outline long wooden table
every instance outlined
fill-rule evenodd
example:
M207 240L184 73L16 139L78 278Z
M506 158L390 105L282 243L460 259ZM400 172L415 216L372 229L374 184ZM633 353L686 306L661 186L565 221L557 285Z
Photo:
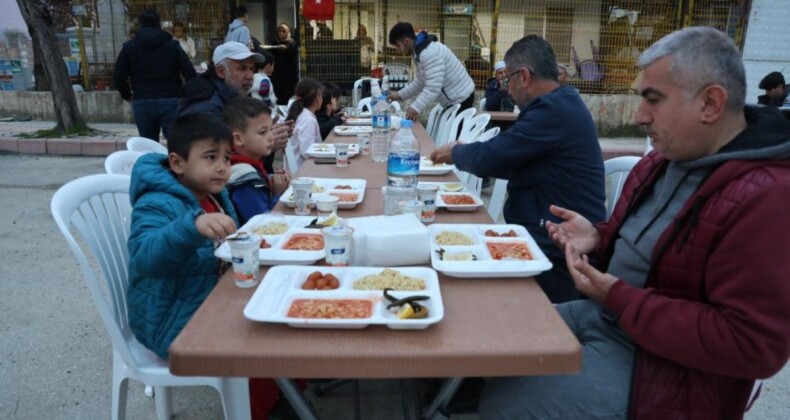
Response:
M237 288L228 272L222 279L170 347L170 369L174 374L190 376L265 377L275 378L290 398L300 399L300 393L287 378L392 378L537 375L575 373L581 368L581 346L533 279L456 279L439 274L445 314L441 322L419 331L395 331L383 326L371 326L362 330L293 329L285 325L255 322L245 319L242 311L255 290ZM348 168L314 164L312 160L306 161L296 175L353 178L358 177L368 179L365 201L355 209L339 211L342 217L350 217L382 214L383 206L380 187L385 184L385 164L372 162L371 156L356 156ZM471 213L437 212L436 223L492 223L486 211L481 208ZM422 154L428 154L434 146L422 126L416 124L415 133L420 140ZM455 176L420 177L426 181L455 180ZM329 142L354 142L354 137L330 137ZM304 407L295 407L304 419L315 415ZM288 214L293 211L280 203L275 210ZM261 267L262 276L268 267Z

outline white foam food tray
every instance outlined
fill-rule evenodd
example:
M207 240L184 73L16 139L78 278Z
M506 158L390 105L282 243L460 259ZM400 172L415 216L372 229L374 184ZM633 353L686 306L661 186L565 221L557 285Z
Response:
M431 263L433 268L450 277L469 278L517 277L531 277L551 269L552 264L523 226L508 224L434 224L428 226L431 239ZM500 255L494 255L495 250L501 246L526 247L530 255L531 259L520 259L504 257ZM470 239L471 245L440 245L437 241L437 236L444 232L460 233ZM471 253L477 259L466 261L457 261L448 259L460 254L467 255ZM487 236L487 232L494 232L501 235L511 231L517 236L511 237L501 236L497 237ZM441 258L439 249L444 250L447 260Z
M313 158L335 158L335 145L330 143L314 143L310 145L305 153L309 156ZM358 144L354 143L349 145L348 154L349 157L353 157L359 153L359 149Z
M425 267L402 267L393 269L404 275L423 280L425 284L425 290L397 290L389 292L393 297L400 298L417 295L429 296L428 300L418 302L429 310L427 317L422 319L398 319L397 309L388 310L387 306L390 302L384 298L382 290L354 290L354 282L364 276L381 273L385 268L379 267L327 267L277 266L270 268L243 311L244 316L252 321L283 323L295 328L315 328L360 329L372 325L385 325L391 329L414 330L423 329L442 320L444 315L444 309L437 274L433 269ZM295 301L322 300L325 305L341 305L352 304L371 308L364 314L360 314L361 318L301 318L289 313ZM302 287L309 275L318 270L322 275L331 274L337 278L340 287L332 290L303 290ZM339 309L340 313L344 313L344 309Z
M467 189L462 182L458 181L454 182L424 182L420 181L418 185L436 185L438 188L438 193L449 192L463 192L467 191Z
M342 136L355 136L359 134L372 134L372 126L355 126L341 125L335 127L334 130L335 134Z
M421 156L419 175L442 175L448 173L454 169L454 165L444 164L435 164L430 160L429 156Z
M304 228L316 217L306 216L288 216L268 214L262 214L253 217L238 230L259 236L272 247L259 250L260 265L288 264L297 265L306 265L313 264L324 257L325 253L323 246L319 249L307 250L293 250L284 248L294 236L307 235L316 235L322 238L321 230ZM226 261L231 261L231 256L229 244L225 241L215 251L215 256ZM271 231L267 232L262 229L285 225L285 231ZM309 236L309 238L318 239L315 237Z
M474 211L485 204L481 199L471 192L450 192L440 191L437 193L436 206L439 208L445 208L449 211ZM462 204L458 202L453 202L449 200L463 200L469 204Z
M312 197L313 201L321 194L337 195L340 200L338 204L338 209L350 209L354 208L363 201L365 193L366 184L366 180L362 179L345 179L323 178L309 178L314 180ZM295 204L293 197L293 190L290 185L282 195L280 199L286 206L293 208Z

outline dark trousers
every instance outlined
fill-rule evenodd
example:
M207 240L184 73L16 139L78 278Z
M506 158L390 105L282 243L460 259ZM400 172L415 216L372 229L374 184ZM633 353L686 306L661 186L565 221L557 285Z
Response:
M159 142L160 130L167 139L170 127L176 119L176 113L179 101L179 98L162 98L160 99L136 99L132 101L132 107L136 124L140 136L154 140Z

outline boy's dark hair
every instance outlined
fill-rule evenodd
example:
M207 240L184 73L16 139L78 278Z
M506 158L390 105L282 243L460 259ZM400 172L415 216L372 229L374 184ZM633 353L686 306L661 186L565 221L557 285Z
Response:
M785 80L781 72L774 71L765 76L760 82L759 89L764 90L770 90L775 88L778 86L785 86Z
M258 70L262 69L268 65L274 63L274 55L269 52L265 50L261 49L258 52L264 57L264 61L260 63L256 63L256 70Z
M189 154L193 143L201 140L210 139L215 143L226 142L232 145L232 134L223 121L215 116L206 114L188 114L177 119L170 128L169 136L167 140L169 153L175 153L185 160L188 160Z
M339 98L342 93L342 89L337 85L331 82L324 81L323 101L322 106L320 110L321 113L326 113L326 108L333 98Z
M226 104L223 114L223 120L231 130L237 130L242 131L246 130L249 120L263 114L271 115L272 111L268 105L259 100L249 97L236 97Z
M156 11L151 9L147 9L140 14L138 18L138 22L140 27L144 27L161 28L161 20L159 15Z
M416 35L413 27L411 23L407 22L397 22L391 29L389 33L389 43L394 46L398 40L405 38L415 39Z
M241 6L236 7L235 12L235 17L238 18L246 16L248 13L247 7L243 5L239 5Z

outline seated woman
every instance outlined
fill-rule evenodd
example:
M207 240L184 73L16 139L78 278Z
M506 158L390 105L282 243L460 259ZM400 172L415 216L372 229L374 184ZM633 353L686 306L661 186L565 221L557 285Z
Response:
M290 106L286 120L295 121L293 135L291 139L293 146L297 162L297 167L301 165L308 156L306 153L307 149L314 143L321 143L322 139L317 119L315 113L322 107L324 87L321 82L310 78L303 78L296 86L296 94L294 102Z

